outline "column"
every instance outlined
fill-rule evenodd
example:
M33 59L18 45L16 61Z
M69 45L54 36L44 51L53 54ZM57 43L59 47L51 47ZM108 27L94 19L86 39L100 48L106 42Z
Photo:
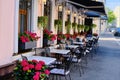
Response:
M70 32L72 33L69 34L73 34L72 23L73 23L73 19L72 10L72 5L70 8L70 18L71 24L71 28Z
M19 20L18 22L19 12L19 0L14 0L15 2L15 6L14 15L15 13L14 20L14 52L15 54L18 53L18 26L19 22L18 24Z
M54 31L52 32L55 33L54 24L54 16L55 18L54 14L55 2L55 0L50 0L51 5L50 14L50 31Z
M32 32L36 32L37 30L37 23L38 13L37 15L38 7L37 9L38 5L38 0L32 0L32 22L31 26L33 26L31 28Z
M62 10L63 8L62 12L63 10L62 17L62 24L63 22L62 27L62 33L65 34L66 33L65 28L65 20L66 16L65 11L65 7L64 4Z

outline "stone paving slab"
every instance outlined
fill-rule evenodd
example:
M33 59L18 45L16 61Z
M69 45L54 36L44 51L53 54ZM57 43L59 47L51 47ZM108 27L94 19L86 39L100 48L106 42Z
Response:
M72 80L120 80L120 44L119 46L115 39L113 35L111 33L107 33L102 35L101 36L99 42L99 49L96 56L92 59L89 59L88 65L85 69L85 74L82 75L82 77L79 77L78 71L76 71L72 72Z

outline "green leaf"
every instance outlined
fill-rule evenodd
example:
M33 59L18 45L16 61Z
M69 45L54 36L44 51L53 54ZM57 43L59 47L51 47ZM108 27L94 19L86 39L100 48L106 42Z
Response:
M37 27L41 28L40 27L46 28L46 27L48 23L48 17L46 16L41 16L39 17L38 18L38 26L39 24L41 25Z

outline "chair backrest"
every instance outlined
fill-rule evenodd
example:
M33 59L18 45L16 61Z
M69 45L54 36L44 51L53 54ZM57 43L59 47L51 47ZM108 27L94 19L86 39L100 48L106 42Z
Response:
M64 65L65 72L66 71L71 70L72 65L71 67L72 63L73 56L71 56L73 55L69 56L69 61L68 58L65 58L63 63Z
M74 40L70 39L70 44L73 45L73 41Z
M24 57L21 53L21 56L22 60L28 60L28 59L25 55Z
M47 47L45 49L45 56L51 56L50 53L50 49L51 48Z
M79 42L80 41L79 38L76 38L76 42Z
M38 56L42 56L44 53L44 49L42 48L35 48L35 55Z

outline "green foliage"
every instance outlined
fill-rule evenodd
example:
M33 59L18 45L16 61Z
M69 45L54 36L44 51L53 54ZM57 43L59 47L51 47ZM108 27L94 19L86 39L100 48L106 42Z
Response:
M83 31L83 30L85 27L86 26L82 25L80 26L82 31Z
M108 14L107 12L108 18L108 23L112 23L116 18L113 12L113 11L108 8L107 9Z
M41 28L41 27L46 28L46 27L48 23L48 17L46 16L42 16L38 17L38 27Z
M66 21L65 24L67 32L68 33L70 33L71 23L70 21Z
M80 33L80 29L82 32L85 27L84 25L78 24L77 28Z
M91 24L91 28L96 28L98 26L95 24Z
M73 21L72 26L72 27L75 33L76 26L77 28L77 23L74 23Z
M55 20L54 22L55 28L58 27L58 29L62 29L62 20L60 18L59 20Z
M81 25L79 23L77 27L79 33L81 29Z
M18 62L20 61L17 62L15 69L14 67L14 72L15 80L35 80L36 77L36 80L45 80L45 78L49 75L50 71L49 73L48 68L43 61L39 61L33 60L32 61L22 60L23 61Z
M86 25L85 26L84 28L85 32L86 32L90 30L90 26Z

